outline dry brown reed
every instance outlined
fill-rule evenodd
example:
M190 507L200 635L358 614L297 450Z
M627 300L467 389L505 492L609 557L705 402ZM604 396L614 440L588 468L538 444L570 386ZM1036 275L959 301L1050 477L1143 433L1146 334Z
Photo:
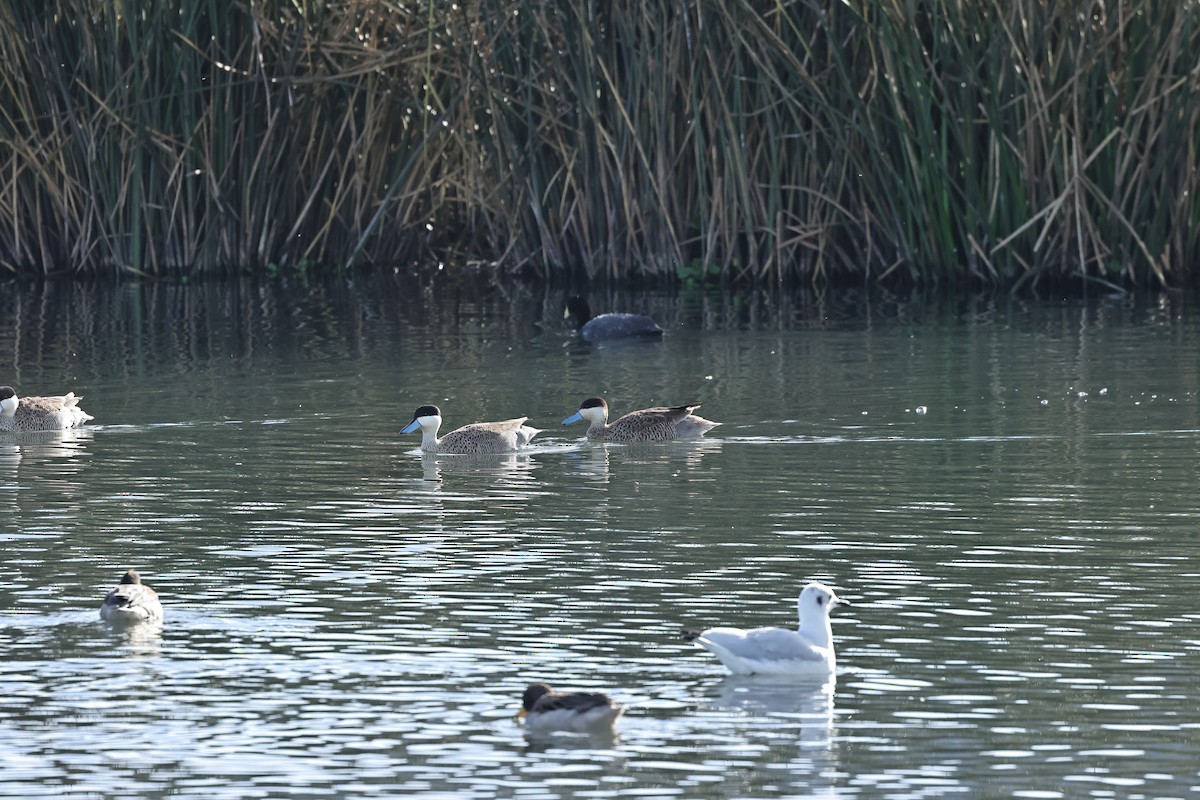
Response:
M135 3L106 0L12 0L0 8L0 267L10 272L175 275L481 260L547 277L572 275L620 280L715 276L725 280L977 281L1014 286L1078 278L1114 285L1183 283L1200 259L1197 225L1200 4L1165 0L1049 4L1040 0L682 0L591 0L577 3L344 1Z

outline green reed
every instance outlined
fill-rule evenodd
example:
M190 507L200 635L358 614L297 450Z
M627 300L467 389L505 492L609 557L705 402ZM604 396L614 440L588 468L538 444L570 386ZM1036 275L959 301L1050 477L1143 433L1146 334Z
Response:
M1200 80L1200 6L1166 0L1073 4L1026 0L841 0L528 3L487 0L404 2L128 2L11 0L0 12L0 267L14 272L165 275L480 260L545 277L570 275L621 280L705 276L728 280L973 281L1016 286L1078 278L1109 284L1183 284L1198 259L1196 162Z

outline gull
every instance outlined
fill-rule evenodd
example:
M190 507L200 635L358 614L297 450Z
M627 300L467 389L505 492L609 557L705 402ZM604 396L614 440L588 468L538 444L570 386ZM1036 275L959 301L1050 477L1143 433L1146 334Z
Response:
M729 627L715 627L700 632L686 631L683 638L690 640L713 653L734 675L789 675L818 677L832 675L836 664L829 613L835 605L850 605L846 601L840 600L831 588L819 583L809 583L798 597L799 628L762 627L746 630Z

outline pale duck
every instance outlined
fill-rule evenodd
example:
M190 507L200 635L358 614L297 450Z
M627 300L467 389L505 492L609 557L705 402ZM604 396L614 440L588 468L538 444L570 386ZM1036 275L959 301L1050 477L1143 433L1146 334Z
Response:
M570 296L566 302L565 317L571 320L584 340L592 342L635 337L661 337L664 331L651 317L628 313L608 313L593 317L587 301L578 296Z
M485 454L513 452L526 445L541 431L524 424L529 418L524 417L498 422L484 422L471 424L455 429L439 439L437 434L442 422L441 410L435 405L423 405L417 409L411 422L401 430L402 434L411 433L420 428L422 432L421 450L428 453L455 454Z
M674 407L657 407L630 412L608 425L608 405L603 398L591 398L584 401L577 412L563 420L563 426L585 419L589 422L586 438L599 441L635 442L666 441L701 436L719 424L693 414L699 404Z
M610 732L625 710L625 706L614 701L607 694L587 692L555 692L545 683L537 683L529 686L523 694L521 710L518 715L525 718L526 729L532 733L546 733L560 731L583 733L593 733Z
M109 623L126 624L160 621L163 617L163 609L156 592L149 586L141 582L140 574L135 569L129 569L124 575L117 586L107 594L100 610L100 616Z
M685 631L684 638L693 641L711 652L735 675L763 675L827 677L834 675L836 661L829 613L835 605L849 605L847 601L840 600L830 588L819 583L809 583L798 597L799 629L768 627L745 630L728 627L718 627L698 632Z
M13 431L17 432L62 430L76 427L94 418L78 407L78 403L82 398L70 393L62 396L32 397L19 398L12 386L0 386L0 431Z

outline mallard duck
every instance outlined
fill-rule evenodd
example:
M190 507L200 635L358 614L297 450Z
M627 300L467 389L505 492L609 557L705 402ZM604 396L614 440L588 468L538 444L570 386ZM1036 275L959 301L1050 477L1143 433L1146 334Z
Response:
M471 424L455 429L439 439L437 434L442 422L440 409L433 405L423 405L415 411L412 421L400 431L403 435L421 429L422 434L421 450L428 453L467 454L508 453L527 445L541 431L524 424L529 417L524 417L498 422L484 422Z
M525 717L527 731L536 732L568 731L580 733L610 731L625 710L625 706L614 701L607 694L586 692L555 692L545 683L531 684L524 692L519 716Z
M156 593L151 587L142 583L140 575L136 570L130 569L124 575L117 586L107 594L100 610L100 616L108 622L129 624L139 622L157 621L163 619L163 609Z
M745 630L728 627L719 627L697 632L685 631L684 638L692 641L713 653L734 675L807 675L819 677L833 674L835 667L835 654L829 613L835 605L850 605L836 596L832 589L819 583L810 583L801 592L798 601L799 629L768 627Z
M606 401L601 398L591 398L584 401L577 412L563 420L563 425L568 425L585 418L590 424L585 436L589 439L600 441L633 442L665 441L700 436L720 424L692 414L699 406L657 407L631 412L619 418L611 424L607 424L608 408Z
M578 296L570 296L566 302L565 317L572 321L583 339L590 342L635 337L647 337L662 336L663 330L652 318L642 315L626 313L608 313L593 317L587 301Z
M78 403L82 398L70 393L62 396L32 397L19 398L12 386L0 386L0 431L49 431L69 429L94 418L78 407Z

